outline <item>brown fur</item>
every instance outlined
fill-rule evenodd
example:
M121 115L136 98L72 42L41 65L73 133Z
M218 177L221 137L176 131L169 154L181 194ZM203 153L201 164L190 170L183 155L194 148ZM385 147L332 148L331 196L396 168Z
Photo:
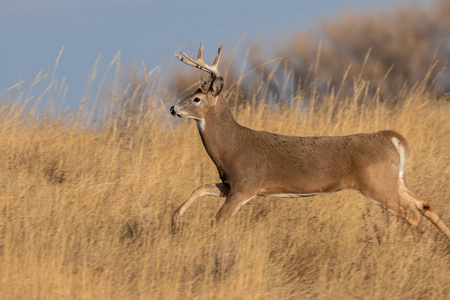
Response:
M240 207L256 196L307 196L338 191L342 189L355 189L371 200L404 219L409 223L416 240L420 241L421 231L421 213L425 216L450 239L450 231L433 211L428 202L417 198L407 187L399 172L403 168L400 151L404 153L403 165L407 157L408 147L405 138L397 132L389 130L365 134L361 133L347 136L302 137L281 135L262 131L255 131L238 124L233 117L227 105L219 95L223 85L223 79L218 77L210 82L211 90L205 91L200 89L171 108L171 114L180 117L186 116L197 120L200 134L205 149L217 167L222 183L205 185L196 189L191 196L173 215L173 225L176 230L180 216L195 199L204 194L228 197L215 218L215 227L233 216Z

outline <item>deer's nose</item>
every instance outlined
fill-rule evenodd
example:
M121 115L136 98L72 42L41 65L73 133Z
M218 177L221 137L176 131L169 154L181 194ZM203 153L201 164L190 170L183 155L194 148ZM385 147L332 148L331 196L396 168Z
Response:
M175 115L175 110L173 105L170 109L170 113L173 115Z

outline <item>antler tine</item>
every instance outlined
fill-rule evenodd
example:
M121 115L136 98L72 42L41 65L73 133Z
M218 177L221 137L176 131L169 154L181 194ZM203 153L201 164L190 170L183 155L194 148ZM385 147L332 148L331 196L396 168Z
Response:
M197 60L198 59L204 60L203 59L203 52L204 48L201 42L199 49L198 54Z
M182 55L175 54L176 57L182 62L186 64L191 66L195 67L199 66L197 64L184 57L180 56ZM180 51L181 54L184 55L185 55L184 53Z
M176 54L175 55L179 60L188 65L191 66L195 67L204 71L210 74L211 78L218 77L219 77L218 67L219 61L220 63L220 58L222 51L222 45L220 48L218 54L215 59L212 65L208 65L208 64L204 62L203 56L203 52L204 48L202 44L200 44L198 55L196 59L191 57L185 53L181 51L180 52L184 57L180 55Z
M223 42L218 50L218 53L212 65L213 67L214 65L217 69L220 62L221 57L223 48Z
M181 51L180 52L184 57L181 56L177 54L174 55L183 62L191 66L197 67L198 65L198 59L195 59L186 54L185 52Z

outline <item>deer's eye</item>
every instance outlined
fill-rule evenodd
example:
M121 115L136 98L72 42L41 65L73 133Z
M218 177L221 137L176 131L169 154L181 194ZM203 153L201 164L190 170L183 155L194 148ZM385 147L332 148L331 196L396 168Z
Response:
M195 102L197 103L201 101L201 99L199 98L195 98L194 101Z

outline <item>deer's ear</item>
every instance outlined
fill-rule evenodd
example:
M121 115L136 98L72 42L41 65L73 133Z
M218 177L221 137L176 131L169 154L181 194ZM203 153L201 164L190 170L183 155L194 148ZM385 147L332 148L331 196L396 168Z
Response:
M210 89L212 93L214 96L218 96L220 93L223 87L224 83L224 79L222 77L219 77L215 78L211 85Z

